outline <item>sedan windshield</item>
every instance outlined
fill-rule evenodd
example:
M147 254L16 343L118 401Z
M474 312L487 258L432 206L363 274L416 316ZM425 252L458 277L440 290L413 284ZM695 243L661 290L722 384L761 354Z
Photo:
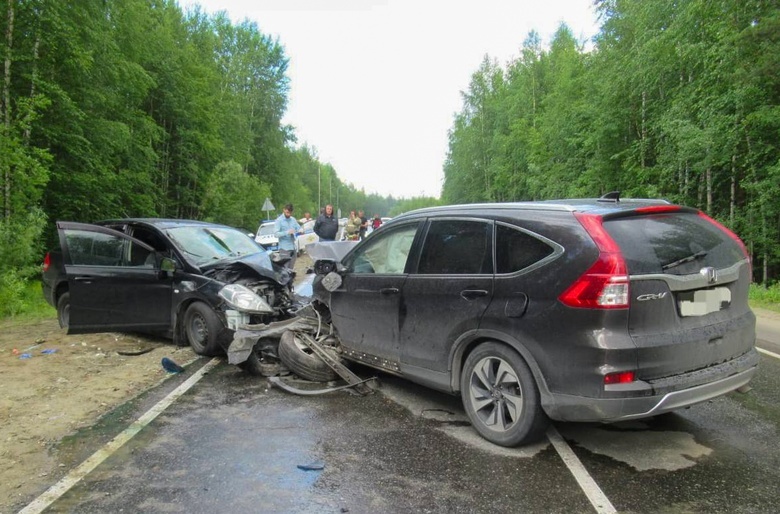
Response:
M261 236L267 236L274 235L275 230L274 229L274 224L264 224L266 225L261 225L260 230L259 228L258 235Z
M187 226L168 229L167 234L180 250L187 255L199 266L225 259L241 257L265 251L243 232L226 227L204 226Z

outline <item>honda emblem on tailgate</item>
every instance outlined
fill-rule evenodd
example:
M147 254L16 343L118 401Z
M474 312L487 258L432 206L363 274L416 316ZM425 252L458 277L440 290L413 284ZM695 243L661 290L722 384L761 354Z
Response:
M706 278L708 283L712 284L718 282L718 273L716 269L712 267L704 267L699 272L702 276Z

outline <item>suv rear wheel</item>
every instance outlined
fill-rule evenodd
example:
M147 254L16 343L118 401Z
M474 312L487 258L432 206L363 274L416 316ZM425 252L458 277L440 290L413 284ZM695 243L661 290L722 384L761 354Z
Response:
M472 424L479 433L488 440L499 445L509 447L532 442L541 437L548 424L548 418L541 408L539 392L529 367L518 353L512 349L499 343L490 342L479 345L467 358L461 377L461 392L464 408Z

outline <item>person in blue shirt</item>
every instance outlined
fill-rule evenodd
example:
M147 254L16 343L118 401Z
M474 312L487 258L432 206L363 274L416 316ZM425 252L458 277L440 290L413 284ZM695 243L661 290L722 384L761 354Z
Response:
M279 241L279 253L285 252L292 258L284 265L290 269L294 269L294 265L297 257L297 253L295 247L295 240L296 234L302 234L303 230L296 219L292 215L294 208L292 204L288 203L283 207L283 213L275 220L274 231Z

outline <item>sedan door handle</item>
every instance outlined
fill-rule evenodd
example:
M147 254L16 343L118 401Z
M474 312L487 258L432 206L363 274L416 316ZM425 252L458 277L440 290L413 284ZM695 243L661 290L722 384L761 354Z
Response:
M488 291L484 290L464 290L460 292L460 296L466 300L473 300L477 298L488 296Z
M380 294L384 295L397 294L399 293L399 289L394 287L389 287L391 288L383 288L379 290Z
M94 278L95 277L89 276L78 276L73 278L74 281L87 282L91 282Z

